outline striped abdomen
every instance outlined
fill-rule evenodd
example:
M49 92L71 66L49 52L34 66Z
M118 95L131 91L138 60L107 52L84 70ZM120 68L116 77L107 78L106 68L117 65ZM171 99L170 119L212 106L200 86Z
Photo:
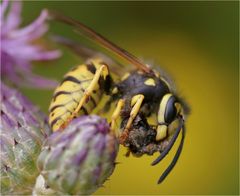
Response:
M98 69L103 65L100 59L95 59L88 61L88 63L80 65L68 72L65 76L61 84L55 90L49 110L50 114L49 115L49 123L53 131L57 130L68 121L71 120L72 113L77 113L78 116L85 114L88 114L96 107L100 100L104 91L104 87L107 78L101 77L95 85L93 90L88 98L82 106L78 112L76 110L80 102L83 97L85 91L89 86L93 80L95 74Z

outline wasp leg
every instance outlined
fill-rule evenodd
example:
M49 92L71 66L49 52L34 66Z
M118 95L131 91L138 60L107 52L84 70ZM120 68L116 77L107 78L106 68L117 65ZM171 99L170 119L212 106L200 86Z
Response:
M121 111L124 106L124 100L122 99L120 99L117 104L117 106L112 115L110 124L111 126L111 130L115 132L113 133L117 136L115 137L119 137L120 136L120 132L116 125L116 121L118 117L119 119Z
M123 144L124 144L124 142L128 136L130 127L131 127L133 121L137 115L139 111L141 106L144 99L144 95L140 94L139 95L135 95L131 100L131 104L132 108L130 114L130 116L128 120L127 124L124 128L124 130L121 135L119 139L120 143Z
M108 75L109 75L109 71L107 65L103 65L98 69L97 69L92 81L91 82L89 86L88 86L84 92L83 96L78 105L72 114L68 119L62 126L62 128L66 127L68 124L73 118L78 116L78 114L82 107L84 103L88 102L89 98L94 90L96 90L99 84L98 84L100 77L104 77L103 78L105 81Z
M85 91L83 97L80 101L77 107L73 113L73 118L78 113L85 102L87 102L89 97L93 91L94 91L98 84L98 82L101 76L103 76L105 80L108 74L109 76L108 67L106 65L102 65L96 72L94 76L92 81L89 86Z

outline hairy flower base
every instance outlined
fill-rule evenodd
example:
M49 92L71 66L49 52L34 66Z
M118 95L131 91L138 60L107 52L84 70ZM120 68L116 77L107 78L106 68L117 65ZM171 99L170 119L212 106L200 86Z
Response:
M116 137L111 132L108 124L106 120L94 115L90 116L83 116L73 120L65 130L53 133L47 140L38 159L38 165L42 175L46 181L46 183L50 188L63 194L71 194L75 195L84 194L91 194L97 190L113 172L115 165L115 160L118 150L118 143Z
M39 175L36 180L36 183L32 193L32 196L45 195L61 195L61 193L60 193L56 191L55 191L48 186L45 181L44 177L41 175Z
M50 130L47 124L45 115L44 115L25 98L22 94L15 90L11 89L3 84L1 86L1 111L0 140L1 150L0 154L1 176L1 194L27 194L31 193L34 182L39 173L36 166L36 160L41 150L41 146L46 137L50 134Z

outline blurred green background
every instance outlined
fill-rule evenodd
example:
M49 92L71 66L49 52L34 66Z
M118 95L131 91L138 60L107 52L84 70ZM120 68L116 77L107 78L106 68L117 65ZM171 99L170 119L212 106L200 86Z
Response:
M239 92L238 79L239 73L238 56L239 6L237 1L227 2L124 2L82 2L70 1L62 2L44 2L24 2L23 16L25 24L38 16L42 8L49 8L54 9L81 21L90 26L114 42L137 56L160 66L170 74L176 83L180 94L186 98L192 108L192 112L186 122L187 130L186 140L182 155L174 170L161 185L155 184L160 176L171 160L176 147L161 164L153 167L149 165L157 155L150 157L145 156L141 158L129 157L124 156L126 149L121 148L117 159L121 164L117 165L114 173L104 187L99 189L95 194L205 194L239 194L239 159L238 110ZM37 63L35 72L60 80L65 72L75 65L79 64L81 60L65 49L62 59L45 64ZM23 89L28 97L46 112L52 96L53 91L44 91ZM72 32L70 28L52 22L50 32L71 37L89 43Z

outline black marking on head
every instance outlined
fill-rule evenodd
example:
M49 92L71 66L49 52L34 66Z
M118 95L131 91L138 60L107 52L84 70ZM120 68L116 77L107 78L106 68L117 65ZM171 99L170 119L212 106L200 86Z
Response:
M82 82L80 81L76 78L72 76L68 76L64 78L61 84L62 84L67 81L68 81L79 84Z
M89 63L88 65L87 63L87 68L91 73L95 74L96 70L96 68L93 63Z
M164 114L164 119L166 123L170 123L175 119L177 112L177 110L174 104L175 104L176 100L175 96L171 96L167 102L166 107Z
M63 91L60 91L56 92L53 96L53 100L55 101L58 96L65 94L66 95L67 94L71 94L71 92Z

